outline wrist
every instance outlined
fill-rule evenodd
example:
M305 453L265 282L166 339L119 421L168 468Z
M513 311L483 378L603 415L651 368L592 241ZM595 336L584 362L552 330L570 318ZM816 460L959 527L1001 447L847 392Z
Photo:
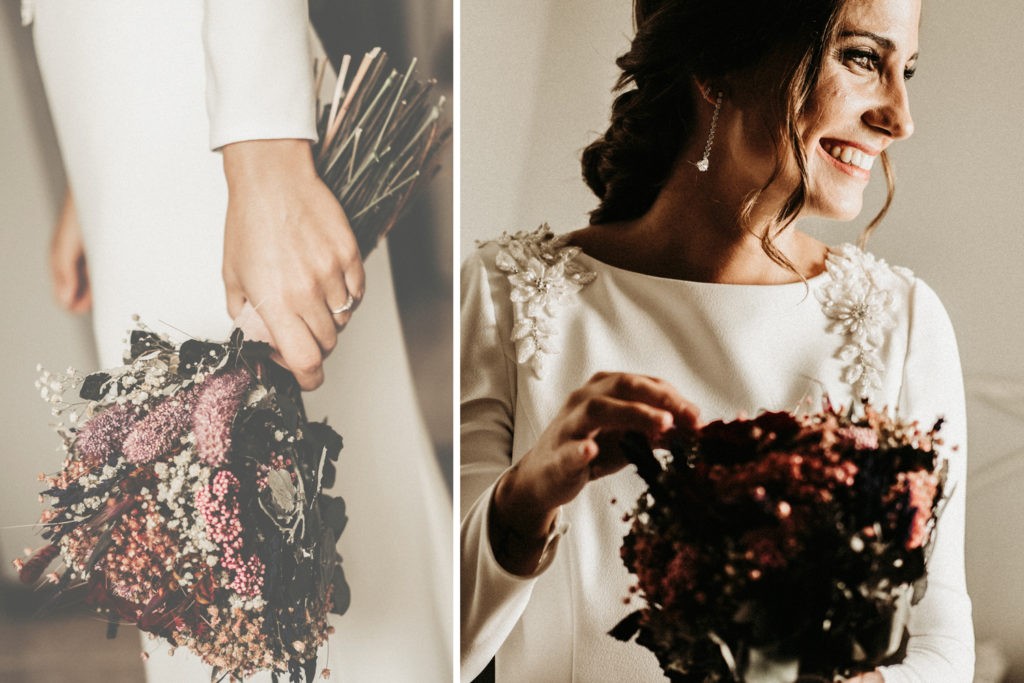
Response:
M290 178L306 176L316 177L316 173L309 141L302 139L264 139L242 141L225 145L222 149L224 172L230 189L238 185L263 181L274 182L283 175Z
M495 559L508 572L521 576L533 575L542 564L553 535L554 528L558 515L558 507L551 510L530 502L532 497L523 495L523 489L516 486L520 469L514 465L496 484L490 505L488 530L489 542Z
M503 475L496 484L493 497L492 510L495 522L503 529L524 540L543 541L548 535L557 516L559 506L548 506L533 489L518 462Z

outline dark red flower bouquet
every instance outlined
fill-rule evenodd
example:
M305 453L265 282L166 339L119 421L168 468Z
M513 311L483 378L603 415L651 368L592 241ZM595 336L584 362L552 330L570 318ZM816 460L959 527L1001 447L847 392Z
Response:
M670 681L761 681L828 680L870 670L898 655L910 604L920 599L925 588L926 563L940 509L947 470L935 452L941 420L927 431L865 405L860 415L835 409L826 401L822 413L806 415L766 412L753 419L713 422L674 444L662 459L636 442L628 449L648 487L631 514L632 527L622 546L622 560L638 580L634 590L644 605L617 625L610 634L623 641L633 639L654 652Z
M214 668L214 678L243 678L263 668L297 681L316 677L317 648L328 638L327 612L342 613L348 606L348 591L336 545L346 521L344 500L322 493L333 484L342 440L328 425L306 420L298 388L290 374L269 361L270 346L244 340L238 330L226 344L189 340L178 346L147 330L134 331L125 367L86 376L43 374L39 387L67 424L61 429L66 457L61 472L45 478L52 507L43 513L44 537L49 543L26 561L16 560L23 581L36 582L55 559L64 567L48 575L60 594L76 592L109 616L112 630L122 621L195 652ZM77 388L80 399L66 400L66 393Z

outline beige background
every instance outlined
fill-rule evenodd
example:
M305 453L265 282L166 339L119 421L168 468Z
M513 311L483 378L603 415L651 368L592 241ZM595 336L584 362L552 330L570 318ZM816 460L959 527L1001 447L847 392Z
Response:
M937 290L956 325L968 387L971 440L971 465L968 489L967 565L978 640L995 642L1012 660L1012 680L1024 680L1024 552L1021 541L1024 531L1024 421L1024 272L1019 265L1024 246L1019 127L1024 109L1024 43L1024 3L995 0L926 2L921 33L921 60L910 90L917 133L893 149L898 178L896 205L871 244L871 249L891 262L910 267ZM523 0L513 3L464 1L461 10L461 135L461 250L466 255L475 241L548 222L558 233L581 227L595 202L580 178L578 153L606 124L616 70L612 59L626 49L632 25L628 0ZM848 225L830 224L814 229L828 243L854 240L866 219ZM870 190L869 210L877 208L883 188L877 177Z

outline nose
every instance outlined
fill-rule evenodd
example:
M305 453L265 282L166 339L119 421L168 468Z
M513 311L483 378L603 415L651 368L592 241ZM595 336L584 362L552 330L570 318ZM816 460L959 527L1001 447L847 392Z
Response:
M871 126L882 131L895 140L909 138L914 132L914 124L910 111L908 94L905 79L897 78L882 86L878 102L865 115L865 121Z

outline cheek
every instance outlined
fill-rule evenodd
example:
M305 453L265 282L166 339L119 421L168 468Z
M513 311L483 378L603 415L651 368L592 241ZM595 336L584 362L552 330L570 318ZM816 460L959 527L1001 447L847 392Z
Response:
M835 134L852 131L853 117L849 91L839 87L836 82L820 84L810 99L801 117L802 135L810 153L810 142L816 143L822 136L827 137L830 131Z

